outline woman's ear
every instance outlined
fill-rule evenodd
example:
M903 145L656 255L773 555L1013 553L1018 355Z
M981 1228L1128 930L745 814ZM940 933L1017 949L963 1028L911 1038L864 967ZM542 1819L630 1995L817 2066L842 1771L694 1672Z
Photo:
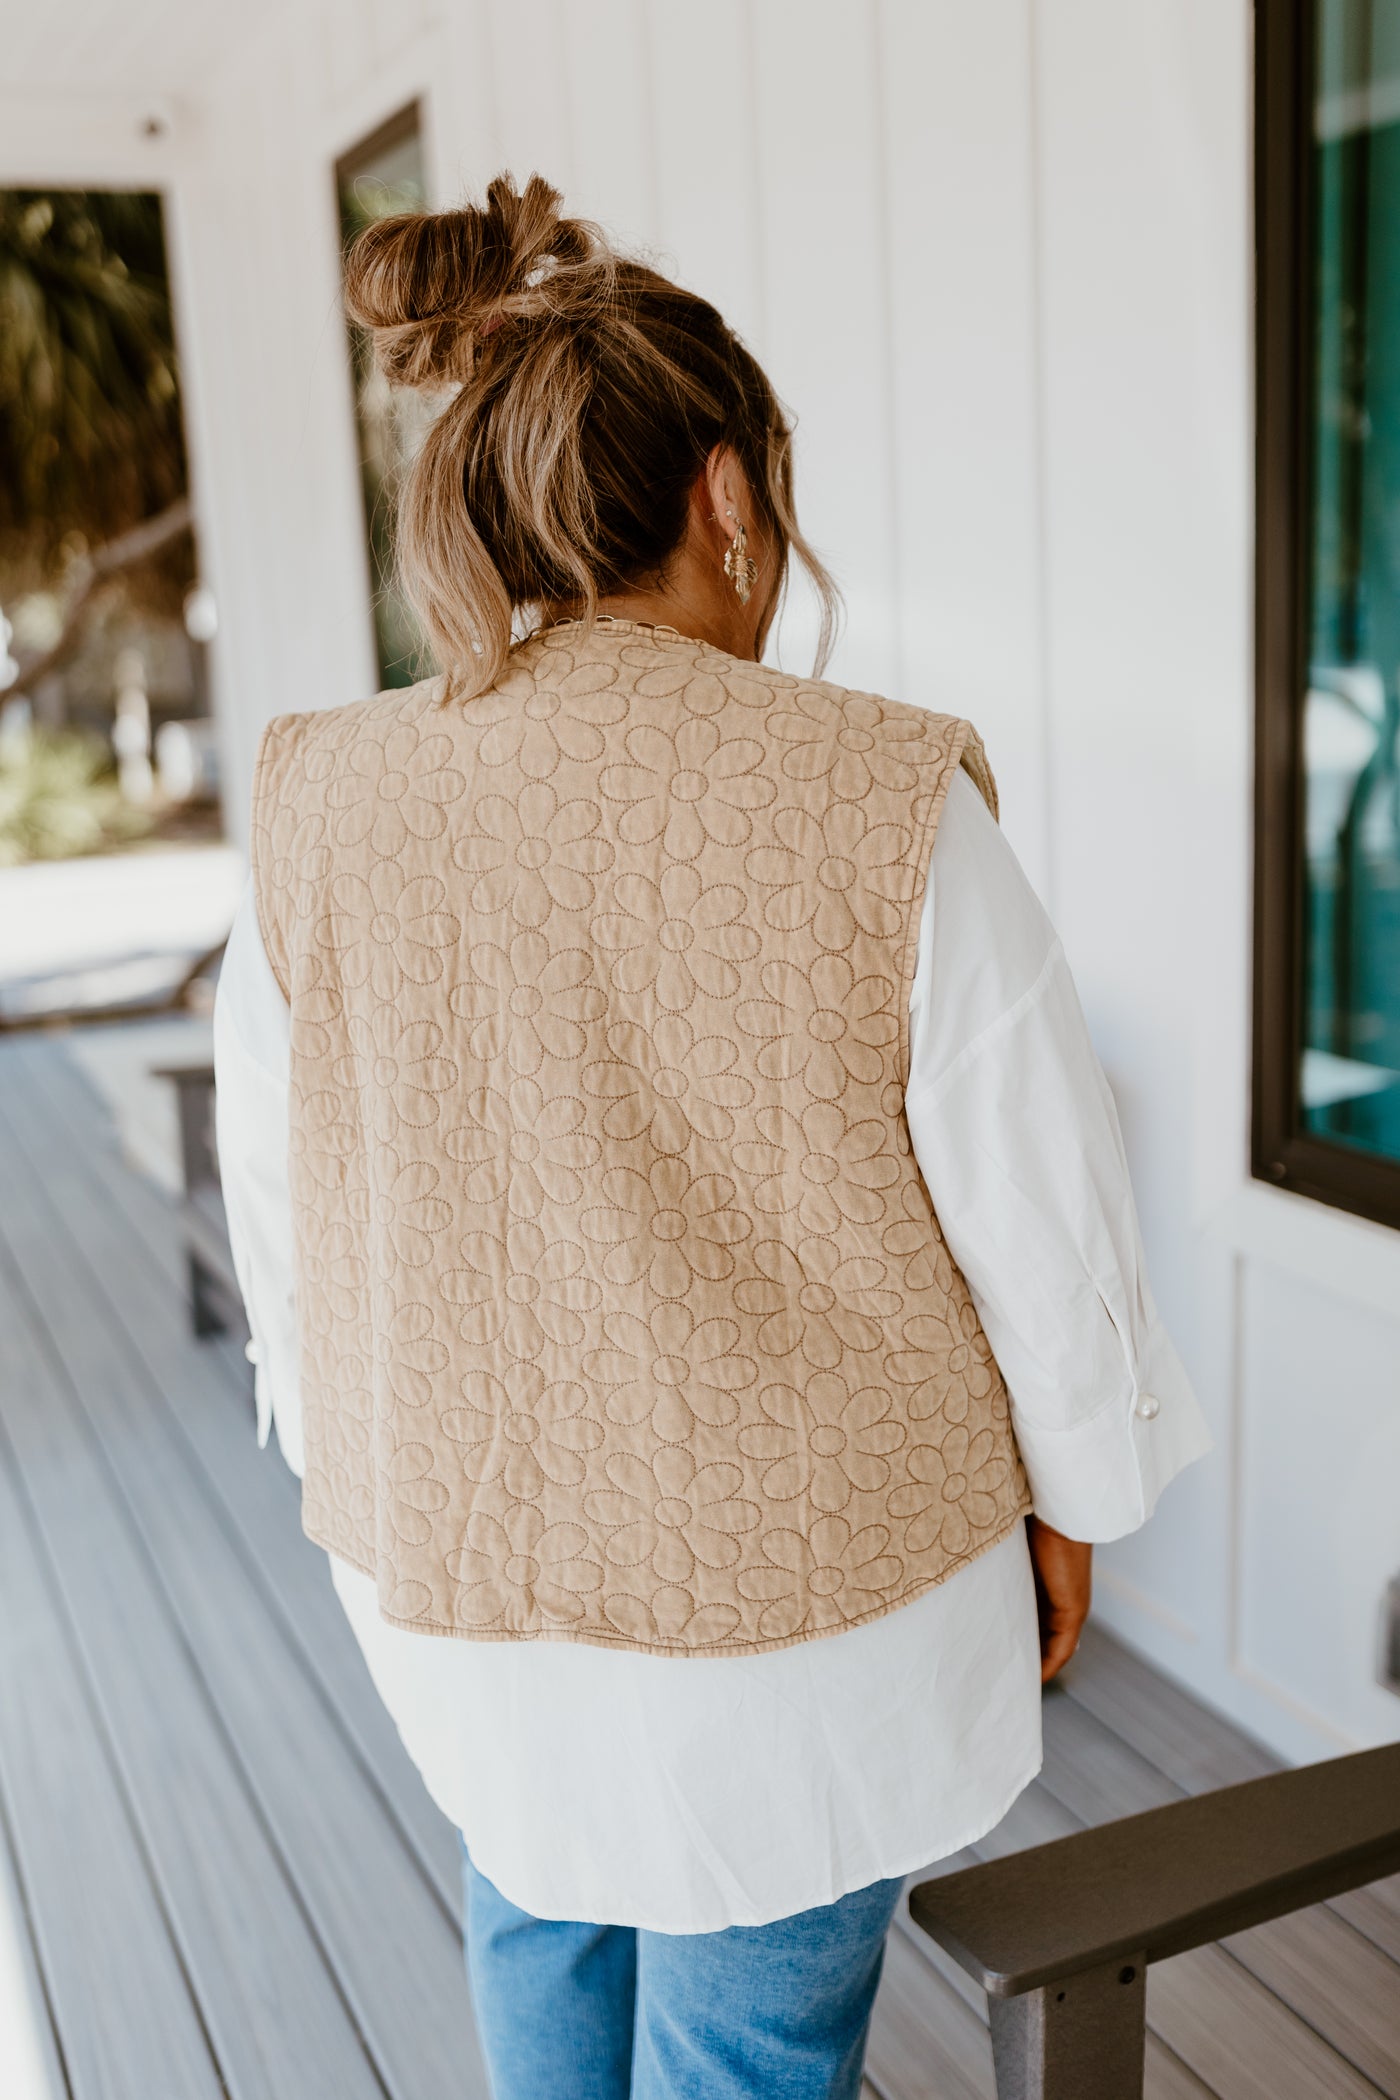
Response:
M726 444L713 447L707 461L705 476L710 509L725 539L731 541L741 524L752 530L751 506L746 477L732 448Z

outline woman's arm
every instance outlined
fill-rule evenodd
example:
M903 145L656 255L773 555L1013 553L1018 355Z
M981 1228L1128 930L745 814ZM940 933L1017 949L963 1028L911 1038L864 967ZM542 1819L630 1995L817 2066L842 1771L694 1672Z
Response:
M1064 1552L1066 1544L1113 1540L1145 1523L1166 1483L1211 1445L1203 1416L1150 1296L1121 1131L1060 944L1010 848L971 782L960 775L952 784L933 850L910 1013L911 1066L906 1105L913 1145L948 1247L963 1273L1004 1376L1037 1518L1029 1532L1041 1585L1088 1611L1088 1556Z

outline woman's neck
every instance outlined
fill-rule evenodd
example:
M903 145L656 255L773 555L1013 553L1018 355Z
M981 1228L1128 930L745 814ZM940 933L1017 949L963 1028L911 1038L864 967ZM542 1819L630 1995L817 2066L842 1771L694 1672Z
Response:
M748 624L729 618L727 607L714 608L670 592L619 592L598 598L597 615L638 624L669 627L682 635L744 660L757 660L756 638Z
M702 559L688 543L681 551L665 581L652 588L626 590L601 595L597 602L598 615L641 624L668 627L744 661L759 661L769 622L767 604L756 597L742 605L716 558ZM550 604L545 613L549 621L578 617L581 609L576 605Z

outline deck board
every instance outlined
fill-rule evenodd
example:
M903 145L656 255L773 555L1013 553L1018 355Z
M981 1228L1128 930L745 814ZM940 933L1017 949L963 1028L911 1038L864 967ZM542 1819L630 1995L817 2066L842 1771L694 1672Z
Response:
M266 1830L317 1949L325 1986L339 1997L338 2032L361 2053L361 2076L395 2094L485 2092L484 2074L474 2054L466 1984L451 1917L364 1780L365 1775L284 1643L270 1637L269 1615L166 1430L148 1371L112 1314L109 1271L89 1259L65 1227L76 1211L60 1202L73 1168L40 1146L39 1134L0 1103L0 1177L22 1193L15 1258L74 1392L101 1397L87 1402L89 1430L126 1504L165 1609L185 1652L184 1670L215 1715L241 1773L256 1819ZM76 1281L87 1305L109 1316L75 1322L62 1317ZM267 1959L293 1961L299 1947L289 1931L267 1941ZM234 2026L236 2015L211 1981L208 2018ZM116 1675L136 1675L117 1638L111 1643ZM255 1867L248 1901L270 1877ZM331 2083L293 2087L330 2096ZM274 2007L263 2016L264 2029L280 2023ZM205 1920L192 1914L189 1931L197 1936ZM218 1815L222 1796L214 1794L207 1812Z
M455 1834L432 1805L372 1687L361 1655L331 1587L326 1556L301 1533L297 1484L273 1449L260 1453L253 1438L248 1369L240 1350L191 1339L183 1318L170 1318L172 1289L183 1299L184 1276L174 1209L160 1191L129 1173L112 1147L63 1166L64 1182L54 1176L54 1147L46 1171L53 1193L80 1187L84 1200L78 1211L64 1204L65 1220L81 1250L100 1262L114 1317L150 1378L152 1399L163 1406L167 1433L219 1518L276 1625L348 1738L455 1926L461 1883ZM72 1128L82 1112L86 1081L64 1061L53 1057L34 1077L37 1094ZM207 1405L194 1414L180 1401L208 1384L211 1365L227 1383L231 1406Z
M994 2100L990 2039L985 2024L951 1987L926 1964L904 1936L896 1931L890 1935L867 2061L868 2076L884 2100Z
M457 1941L456 1837L431 1805L376 1697L330 1585L325 1559L300 1533L295 1485L273 1451L257 1452L238 1337L195 1344L185 1325L183 1260L174 1205L124 1161L106 1107L61 1040L33 1037L0 1045L0 1681L27 1694L0 1699L0 1832L14 1847L7 1877L53 2034L43 2041L55 2100L331 2100L470 2100L485 2094ZM1149 1984L1148 2100L1400 2100L1400 1891L1385 1883L1153 1969ZM1093 1627L1063 1689L1046 1701L1046 1770L966 1863L1273 1767L1269 1754ZM891 1936L862 2100L992 2100L985 2000L903 1915Z
M280 2100L290 2077L308 2100L381 2100L382 2088L345 2017L343 2004L300 1912L299 1904L196 1675L111 1475L83 1432L57 1367L43 1360L31 1315L6 1261L0 1258L0 1320L12 1342L29 1343L22 1381L6 1379L0 1389L0 1415L32 1509L55 1606L67 1614L95 1710L213 2052L233 2100Z
M35 1952L33 1910L23 1882L6 1813L3 1765L0 1761L0 2091L19 2100L70 2100L71 2090L56 2037L51 2003ZM4 1669L3 1649L0 1645L0 1676Z
M220 2081L141 1842L132 1821L33 1523L13 1453L5 1441L0 1451L0 1645L6 1696L0 1702L0 1790L34 1941L33 1952L53 2014L73 2100L148 2100L156 2094L218 2100ZM0 1325L0 1383L9 1390L14 1376L15 1336Z

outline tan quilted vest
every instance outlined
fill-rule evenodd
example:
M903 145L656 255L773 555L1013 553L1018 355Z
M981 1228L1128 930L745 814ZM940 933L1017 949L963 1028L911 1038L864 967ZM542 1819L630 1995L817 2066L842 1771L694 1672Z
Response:
M607 622L557 627L517 648L496 690L444 706L440 682L269 725L256 770L253 857L262 934L292 1013L292 1156L306 1453L303 1516L311 1538L376 1577L384 1615L408 1628L475 1639L565 1638L687 1656L773 1649L872 1619L910 1600L1004 1535L1029 1505L1001 1376L912 1156L903 1106L909 995L924 874L949 778L960 761L996 807L980 743L967 723L742 663L668 630Z

